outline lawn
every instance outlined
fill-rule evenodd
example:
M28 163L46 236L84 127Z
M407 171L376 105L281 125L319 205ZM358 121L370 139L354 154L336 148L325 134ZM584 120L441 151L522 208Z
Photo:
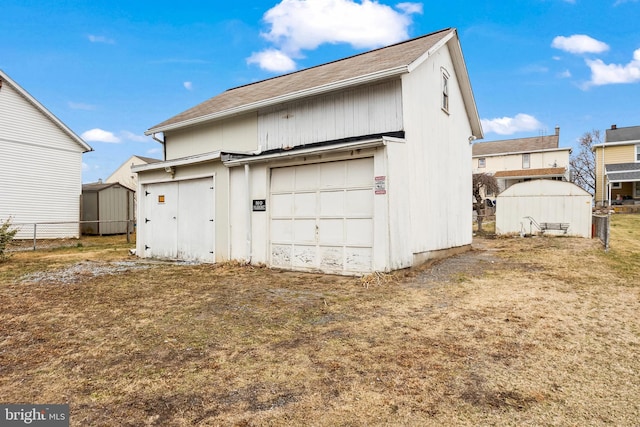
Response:
M599 241L564 237L475 239L472 251L431 265L393 274L356 278L296 273L232 264L214 266L144 261L128 255L129 245L122 244L15 253L0 269L0 401L6 403L70 403L72 426L306 425L311 426L390 425L518 425L638 425L640 411L640 215L621 215L613 217L611 249L605 254Z

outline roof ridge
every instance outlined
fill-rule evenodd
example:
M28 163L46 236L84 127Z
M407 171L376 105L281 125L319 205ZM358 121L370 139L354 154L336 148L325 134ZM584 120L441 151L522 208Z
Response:
M384 46L371 50L364 51L347 57L336 59L335 60L318 64L298 70L283 74L281 74L264 79L242 85L227 89L223 93L254 85L272 80L297 74L309 70L348 60L382 50L395 47L404 44L435 35L439 33L449 31L453 29L451 26L443 29L416 37L405 40L389 45Z

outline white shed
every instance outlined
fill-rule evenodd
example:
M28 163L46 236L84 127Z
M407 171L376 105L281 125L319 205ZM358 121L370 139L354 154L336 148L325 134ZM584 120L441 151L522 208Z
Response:
M559 234L591 238L591 216L592 196L587 192L573 183L541 179L514 184L497 196L496 219L496 234L532 234L538 232L546 234Z

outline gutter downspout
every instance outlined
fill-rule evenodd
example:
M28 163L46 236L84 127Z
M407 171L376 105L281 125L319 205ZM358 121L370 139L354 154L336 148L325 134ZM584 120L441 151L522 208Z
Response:
M247 193L247 202L246 219L246 242L247 246L246 263L251 265L252 257L252 203L250 187L250 168L248 163L245 163L244 167L245 173L245 181Z
M163 146L163 160L166 160L166 146L165 141L161 140L160 139L156 137L156 133L152 133L151 136L153 140L162 144Z

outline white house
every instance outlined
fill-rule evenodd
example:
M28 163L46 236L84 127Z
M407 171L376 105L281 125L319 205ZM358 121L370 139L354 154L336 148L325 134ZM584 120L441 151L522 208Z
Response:
M569 162L571 147L564 148L559 146L560 128L556 126L554 135L547 135L478 143L473 145L473 173L487 173L496 177L501 192L516 183L539 179L546 179L564 181L570 181Z
M0 220L4 221L10 218L13 224L27 224L17 233L16 238L27 238L32 236L33 223L65 222L66 224L51 224L41 227L38 231L38 238L79 237L79 231L82 159L82 153L93 150L84 141L0 69L0 169L2 173L0 180Z
M398 269L469 247L472 239L471 141L483 135L456 29L446 29L425 36L333 62L229 90L149 129L146 133L164 144L165 161L133 168L139 179L137 252L140 256L190 259L211 262L235 259L289 269L355 274Z
M133 155L124 162L103 182L108 183L118 183L134 191L137 189L137 175L131 171L131 167L138 165L145 165L150 163L154 163L160 161L158 159L135 155Z

